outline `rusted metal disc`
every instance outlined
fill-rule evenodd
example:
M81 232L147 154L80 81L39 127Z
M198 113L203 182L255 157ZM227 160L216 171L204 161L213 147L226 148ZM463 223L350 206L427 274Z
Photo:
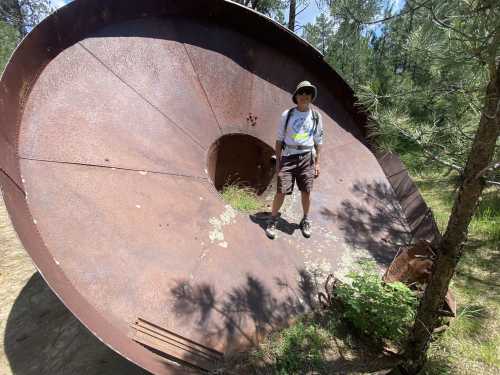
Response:
M377 159L365 144L365 117L355 110L352 91L312 47L269 19L230 1L148 1L76 0L47 18L24 39L4 72L0 87L0 182L13 224L41 274L66 306L101 340L131 361L158 375L181 371L169 362L171 357L201 368L215 368L222 354L248 348L272 330L285 325L295 315L309 310L314 305L315 291L327 273L347 267L356 257L368 255L380 262L393 258L393 244L420 230L426 217L417 192L395 155ZM319 95L315 105L323 118L325 133L320 178L316 180L312 212L314 235L307 241L296 228L301 216L300 197L295 193L285 204L279 239L270 242L264 235L262 217L240 214L224 204L216 190L230 173L237 173L263 191L273 183L271 157L279 114L293 105L291 95L297 82L308 79L317 85Z

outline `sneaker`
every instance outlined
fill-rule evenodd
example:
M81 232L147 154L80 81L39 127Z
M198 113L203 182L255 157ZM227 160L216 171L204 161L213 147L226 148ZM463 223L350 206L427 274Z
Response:
M303 218L300 224L300 228L302 233L304 237L309 238L311 235L311 228L312 224L309 218Z
M275 239L276 238L277 230L277 219L275 218L271 218L268 223L265 231L267 236L271 239Z

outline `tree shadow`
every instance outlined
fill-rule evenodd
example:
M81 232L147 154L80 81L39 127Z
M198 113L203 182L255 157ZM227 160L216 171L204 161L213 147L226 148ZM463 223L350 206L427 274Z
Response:
M343 233L346 243L354 248L366 249L379 264L387 264L392 260L399 246L406 245L412 241L412 236L401 207L392 189L388 184L380 182L370 182L356 181L350 189L355 198L348 200L342 200L340 209L333 211L323 206L320 212L324 217L335 222Z
M13 374L20 375L93 374L97 375L132 374L147 374L147 372L138 367L116 353L102 343L86 329L67 309L45 283L39 273L35 273L24 287L15 302L7 320L4 341L5 352Z
M317 292L313 278L306 270L297 270L297 284L293 285L281 278L274 278L275 288L269 288L258 276L247 274L244 283L221 294L214 285L207 283L194 284L188 280L178 280L171 290L171 295L174 300L174 312L185 319L190 320L195 328L203 337L205 346L217 347L228 353L240 352L256 346L270 333L288 326L295 317L313 309ZM183 361L190 362L189 353Z
M459 288L469 299L475 299L479 296L493 300L500 300L500 273L499 269L500 261L500 253L495 248L499 243L495 240L485 240L470 238L464 247L464 253L462 258L458 265L454 282L455 286Z

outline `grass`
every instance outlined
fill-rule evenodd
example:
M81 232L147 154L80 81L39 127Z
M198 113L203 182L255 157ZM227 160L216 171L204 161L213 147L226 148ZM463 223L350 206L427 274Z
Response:
M334 310L311 313L300 317L290 326L268 337L255 349L241 356L230 359L223 373L228 374L291 375L314 374L367 374L379 369L390 368L393 364L393 359L378 356L370 347L370 343L364 342L351 333L351 329L341 320L339 312Z
M452 282L451 287L458 304L458 317L450 321L450 327L438 338L431 345L426 373L430 375L447 374L500 374L500 271L500 199L500 191L494 187L484 191L479 205L469 227L469 238L464 248L463 254ZM454 177L444 177L436 172L416 176L415 180L428 205L432 208L440 230L445 230L454 200Z
M317 371L322 369L325 358L325 352L331 339L331 333L315 321L308 322L303 320L282 331L279 336L275 338L276 345L268 345L265 349L260 351L261 357L268 357L274 364L276 374L286 374L303 373L306 371Z
M252 188L239 184L233 183L235 184L228 184L224 185L222 192L222 197L225 202L230 205L235 209L242 212L247 213L254 213L263 210L265 207L264 202L260 200L256 193Z

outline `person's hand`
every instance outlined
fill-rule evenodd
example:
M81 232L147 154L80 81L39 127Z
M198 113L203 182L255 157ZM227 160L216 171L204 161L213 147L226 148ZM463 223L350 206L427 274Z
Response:
M316 163L315 166L315 176L313 177L318 178L320 174L320 167L319 163Z

